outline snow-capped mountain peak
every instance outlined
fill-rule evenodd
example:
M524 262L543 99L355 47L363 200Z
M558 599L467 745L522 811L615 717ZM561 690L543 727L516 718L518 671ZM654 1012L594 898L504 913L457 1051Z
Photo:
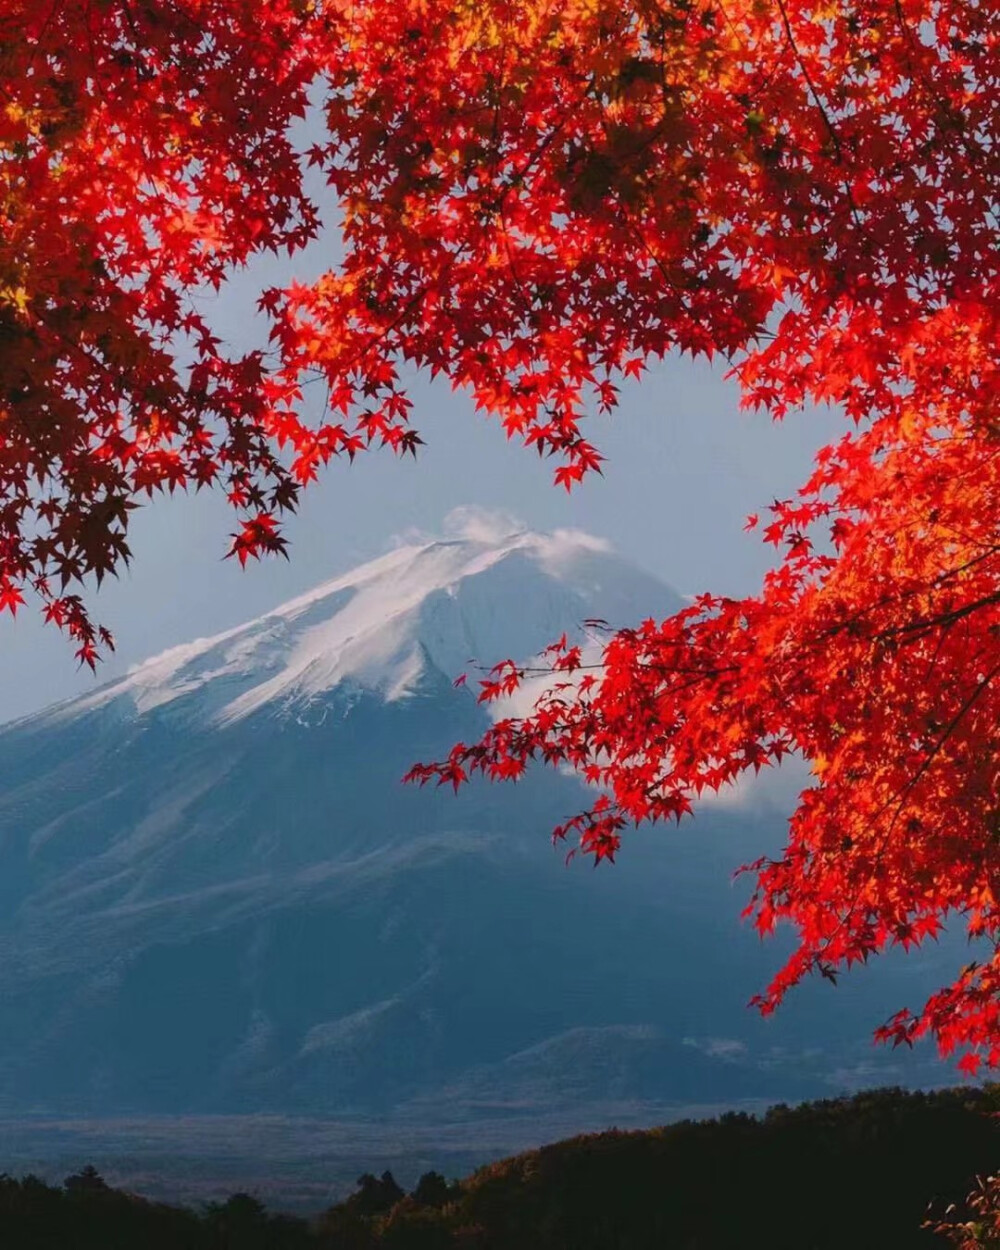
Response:
M0 729L0 1110L62 1124L73 1111L100 1119L181 1113L186 1135L199 1115L233 1111L399 1125L468 1117L487 1141L498 1122L568 1110L605 1124L610 1098L632 1108L731 1097L817 1096L854 1070L871 1082L870 1028L881 1009L829 1003L825 989L786 1025L745 1012L746 997L769 976L774 954L740 935L730 869L777 846L782 820L717 805L696 828L633 839L615 872L569 871L546 835L585 800L577 779L539 768L516 786L419 789L401 784L406 769L485 729L485 713L449 682L470 660L525 659L590 616L625 624L678 606L674 593L584 534L535 534L478 523L443 542L413 541L234 630L174 648L86 697ZM932 1084L933 1074L890 1056L883 1070L890 1079ZM905 992L929 993L941 980L932 963L915 991L911 969Z
M604 541L578 531L492 533L469 526L462 538L410 543L327 582L252 621L219 634L174 647L134 668L126 676L60 708L59 715L72 715L124 698L141 714L180 701L196 718L229 725L264 709L284 714L303 707L345 682L375 692L389 702L412 695L431 668L451 680L473 661L490 664L504 658L528 659L564 631L580 633L584 619L600 616L613 624L629 624L650 613L674 611L680 600L667 586L616 556Z

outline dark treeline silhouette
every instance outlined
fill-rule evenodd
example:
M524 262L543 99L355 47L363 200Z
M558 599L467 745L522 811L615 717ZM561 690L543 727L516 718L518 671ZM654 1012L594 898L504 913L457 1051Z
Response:
M976 1175L994 1171L1000 1163L1000 1086L918 1093L889 1088L790 1108L778 1105L759 1118L740 1113L639 1132L614 1131L570 1139L484 1167L462 1182L451 1182L431 1171L407 1195L390 1173L361 1176L354 1194L311 1220L269 1213L258 1199L243 1193L193 1212L114 1190L89 1166L56 1187L33 1177L0 1177L0 1246L5 1250L593 1250L726 1250L758 1245L774 1250L854 1250L946 1246L944 1239L921 1227L930 1207L937 1216L968 1192Z

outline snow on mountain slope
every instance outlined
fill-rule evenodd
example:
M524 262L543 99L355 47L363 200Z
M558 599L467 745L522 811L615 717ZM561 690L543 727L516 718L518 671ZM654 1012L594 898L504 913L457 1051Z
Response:
M219 725L232 724L264 709L286 714L305 707L343 682L379 692L388 702L408 696L431 666L451 680L473 661L489 664L505 658L527 659L564 630L581 629L584 619L598 615L613 624L628 624L651 612L665 614L680 606L679 597L662 583L612 554L604 542L574 530L541 535L521 530L498 537L475 531L473 537L404 546L325 584L240 627L170 649L90 695L62 704L57 715L71 716L127 696L139 715L211 688L212 698L193 701L190 707Z

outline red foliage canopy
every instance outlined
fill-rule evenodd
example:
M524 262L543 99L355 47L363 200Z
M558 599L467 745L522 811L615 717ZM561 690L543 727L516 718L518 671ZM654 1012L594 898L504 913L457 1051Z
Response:
M221 483L241 517L232 548L239 558L281 548L280 515L328 459L382 442L403 451L416 447L399 366L411 362L448 377L527 444L557 457L556 479L569 487L600 462L585 432L586 413L614 406L617 382L670 350L725 354L747 400L778 415L806 402L836 402L853 422L795 499L775 503L763 536L781 552L759 595L740 601L707 596L666 622L649 621L609 639L600 669L549 693L527 719L500 721L483 739L416 773L460 785L471 770L512 778L534 759L577 767L601 795L567 826L597 858L613 855L626 825L684 815L694 796L797 751L813 768L780 860L761 862L753 913L762 932L790 921L801 945L762 1000L768 1010L810 969L830 974L893 943L919 944L953 911L989 940L1000 938L1000 446L997 220L1000 179L1000 48L995 5L982 0L320 0L30 0L0 0L0 212L0 603L13 610L31 588L92 663L99 641L73 585L126 559L128 511L154 490ZM314 282L262 294L274 350L234 356L213 338L193 299L263 248L300 248L319 228L288 131L313 89L327 134L305 157L323 172L342 213L343 264ZM970 966L917 1014L901 1013L881 1032L898 1043L932 1032L943 1047L1000 1062L1000 956ZM329 415L311 424L300 414L300 383L313 375L326 380ZM521 679L508 665L483 697ZM556 652L556 669L574 669L576 653Z

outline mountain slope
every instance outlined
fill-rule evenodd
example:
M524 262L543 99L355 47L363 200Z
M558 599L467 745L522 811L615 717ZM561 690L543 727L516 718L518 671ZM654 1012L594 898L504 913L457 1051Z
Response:
M642 832L616 869L566 868L546 833L581 801L575 780L555 774L533 776L517 787L474 786L457 797L400 786L406 768L482 731L487 713L451 681L471 659L528 658L555 636L595 616L619 623L676 609L678 596L583 535L515 533L498 540L437 543L405 547L236 630L176 648L93 693L7 727L0 741L0 1110L49 1112L278 1111L477 1118L520 1109L798 1097L871 1079L870 1029L894 1006L900 980L934 987L933 962L888 969L833 996L810 986L773 1025L743 1008L781 954L740 929L729 870L781 836L774 814L715 809L681 832ZM916 1080L940 1069L880 1056L879 1074Z

